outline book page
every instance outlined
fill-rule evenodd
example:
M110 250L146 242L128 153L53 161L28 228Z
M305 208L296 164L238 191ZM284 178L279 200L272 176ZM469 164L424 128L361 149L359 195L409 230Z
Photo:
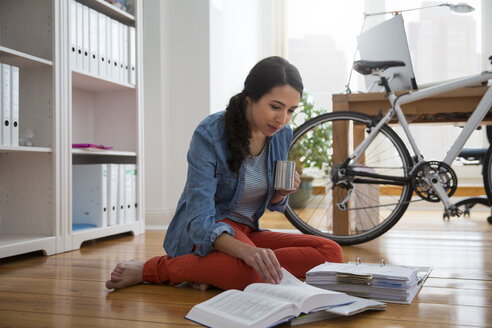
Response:
M270 326L276 323L298 315L299 309L294 305L281 300L272 299L264 296L243 292L236 290L228 290L209 300L195 306L188 314L185 318L210 326L222 326L241 327L254 326L259 322L265 323L264 326ZM225 323L231 323L226 326Z
M314 287L302 282L287 271L282 268L283 272L283 278L280 284L258 283L252 284L246 287L244 291L249 293L253 293L275 298L279 300L285 300L297 305L303 312L311 311L315 308L333 306L331 305L346 303L345 299L347 295L337 292L322 289ZM306 304L308 300L316 298L316 296L327 296L329 297L318 298L319 302L314 301Z

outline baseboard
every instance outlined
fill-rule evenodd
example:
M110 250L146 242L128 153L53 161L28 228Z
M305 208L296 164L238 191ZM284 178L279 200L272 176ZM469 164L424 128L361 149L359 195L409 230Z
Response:
M174 215L175 209L167 209L163 210L147 210L145 214L145 220L146 218L145 225L146 229L152 230L161 229L167 229Z

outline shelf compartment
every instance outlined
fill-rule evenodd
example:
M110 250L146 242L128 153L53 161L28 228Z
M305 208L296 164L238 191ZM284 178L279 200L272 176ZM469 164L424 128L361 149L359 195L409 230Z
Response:
M88 73L79 71L72 69L72 87L83 90L99 92L103 91L122 90L135 89L134 85L123 83L105 79L99 77Z
M44 59L25 53L12 49L0 45L0 62L3 63L15 66L22 68L41 67L46 66L52 66L53 64L51 61Z
M129 223L111 226L95 228L90 228L76 231L72 232L72 249L79 249L83 242L91 240L105 237L113 235L127 232L131 232L136 236L139 232L140 223L137 219L137 221Z
M135 17L129 13L116 7L109 3L105 1L101 0L76 0L79 2L108 16L122 23L129 25L135 25ZM131 1L128 1L128 4L132 4Z
M0 45L6 48L13 49L21 53L32 55L34 57L43 58L48 61L52 60L53 43L52 30L54 29L52 20L54 11L52 5L55 2L51 0L17 0L13 1L7 0L0 0Z
M113 147L113 152L110 156L119 156L124 153L119 152L132 152L130 156L134 156L138 148L137 142L138 122L136 98L137 100L137 93L135 89L116 90L96 92L73 88L72 91L72 143L81 143L100 144Z
M41 250L46 255L50 255L55 253L56 248L56 238L53 236L48 236L46 237L40 236L20 235L4 234L0 234L0 258L3 258L20 254L23 254Z

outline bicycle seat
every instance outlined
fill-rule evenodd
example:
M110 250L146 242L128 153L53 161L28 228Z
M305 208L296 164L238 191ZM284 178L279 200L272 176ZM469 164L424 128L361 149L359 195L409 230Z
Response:
M374 61L362 60L358 60L353 63L353 69L357 71L359 73L363 75L367 75L372 73L373 71L378 70L383 70L387 69L391 67L405 66L405 63L402 61Z

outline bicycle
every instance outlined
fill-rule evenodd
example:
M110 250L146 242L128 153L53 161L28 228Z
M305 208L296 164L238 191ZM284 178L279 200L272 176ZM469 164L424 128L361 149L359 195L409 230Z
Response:
M377 62L360 60L355 62L353 68L363 75L372 74L379 77L379 82L384 89L391 108L385 113L380 112L376 117L357 112L341 111L323 114L307 121L295 129L290 150L305 138L313 137L317 129L324 129L329 135L325 136L330 160L323 165L323 175L317 178L324 180L324 186L306 194L307 205L295 208L288 205L284 213L289 221L302 232L332 239L342 245L350 245L362 243L378 237L395 225L405 212L411 201L414 193L422 199L431 202L442 202L447 215L458 216L463 212L450 199L456 190L458 182L457 177L451 166L472 133L480 124L492 105L492 88L488 89L464 126L462 131L451 147L442 161L425 161L409 128L409 124L402 111L401 105L406 104L442 93L479 83L485 84L492 79L492 70L428 88L409 92L396 96L383 72L390 67L405 66L403 61L385 61ZM483 173L484 185L488 199L492 199L492 145L488 150L484 160ZM413 151L412 157L403 141L388 124L395 115Z

